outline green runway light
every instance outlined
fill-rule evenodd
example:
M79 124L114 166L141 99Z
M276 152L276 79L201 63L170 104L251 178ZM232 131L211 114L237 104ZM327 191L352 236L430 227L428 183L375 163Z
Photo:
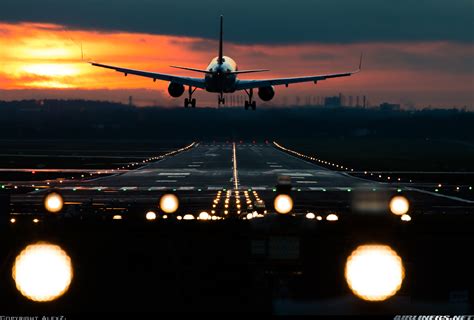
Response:
M349 192L353 191L349 188L346 190Z
M274 192L276 192L276 189L274 188L271 190Z
M199 188L198 190L199 192L203 190Z
M173 189L174 193L177 189L175 188Z
M100 188L96 190L100 192L102 189Z
M298 192L302 191L300 190L302 189L297 189Z
M440 190L436 189L435 188L435 192L438 192Z
M4 189L5 189L5 185L2 185L1 188Z
M371 190L375 192L375 191L378 189L374 188Z
M400 189L397 189L397 193L398 191L399 193L402 192L402 189L398 188Z
M321 190L324 192L328 191L324 188Z
M471 187L470 185L469 190L472 190L472 186Z
M74 188L73 187L73 191L76 191L78 189Z
M37 188L35 188L35 191L39 191L39 189Z

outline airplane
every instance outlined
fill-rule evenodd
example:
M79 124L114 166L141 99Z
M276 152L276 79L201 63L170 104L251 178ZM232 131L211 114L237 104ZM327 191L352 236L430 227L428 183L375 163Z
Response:
M315 85L318 81L332 78L345 77L357 73L361 71L362 57L361 53L358 69L350 72L294 77L251 80L241 80L236 77L241 74L270 71L266 69L239 70L235 61L231 58L223 55L223 17L221 14L220 19L220 26L219 47L218 56L212 59L206 69L201 69L179 66L170 66L170 67L204 74L204 78L189 77L124 68L95 62L88 62L93 66L111 69L124 74L126 76L130 74L150 78L154 81L159 80L169 81L168 92L171 96L176 98L182 96L185 91L185 86L188 86L188 97L184 99L184 107L196 108L196 99L192 97L193 93L199 88L214 93L218 93L218 107L225 103L224 93L232 93L238 91L245 91L248 97L244 104L246 111L250 108L255 111L256 105L253 93L254 89L258 89L258 95L261 100L266 101L270 101L275 95L274 85L285 85L287 88L290 84L306 82L314 82Z

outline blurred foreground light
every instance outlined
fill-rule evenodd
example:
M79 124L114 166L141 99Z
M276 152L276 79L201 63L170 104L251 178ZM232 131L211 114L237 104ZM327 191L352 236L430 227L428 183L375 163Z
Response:
M211 216L206 212L204 211L200 213L198 217L198 219L203 220L210 220L211 218Z
M315 219L316 217L314 213L310 212L306 214L306 218L309 219Z
M179 201L177 197L173 194L166 194L162 196L160 200L159 205L162 211L169 214L172 213L176 212L179 206Z
M326 218L327 221L338 221L338 216L335 214L329 214Z
M193 220L195 219L193 215L191 214L186 214L183 218L183 220Z
M17 256L12 269L12 276L18 289L22 295L33 301L42 302L51 301L56 299L65 293L69 288L73 275L73 270L71 260L67 253L57 245L39 242L35 244L29 245Z
M406 214L409 210L409 203L408 199L402 196L396 196L391 199L389 204L390 210L393 214L398 215L402 215Z
M288 195L284 194L280 194L275 198L274 203L274 207L277 212L281 214L286 214L290 212L292 210L293 206L293 202L292 198Z
M404 269L402 260L395 251L386 245L362 245L352 252L346 261L345 272L345 277L349 287L355 295L364 300L371 301L383 301L394 295L401 287L404 277Z
M16 219L15 218L11 218L10 221L11 223L15 223L16 221Z
M411 216L407 214L403 214L401 217L401 220L407 222L411 221L412 220Z
M63 207L64 203L63 197L57 192L52 192L48 194L47 194L44 199L43 201L45 209L49 212L53 213L57 213L61 211Z
M149 221L155 220L156 218L156 213L152 211L148 211L146 214L146 219Z

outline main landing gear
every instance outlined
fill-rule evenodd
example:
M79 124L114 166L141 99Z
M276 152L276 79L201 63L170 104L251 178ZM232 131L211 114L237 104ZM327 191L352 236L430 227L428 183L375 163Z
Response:
M194 98L192 98L192 94L194 93L197 88L195 88L193 89L190 85L188 90L189 98L185 98L184 101L184 106L186 109L189 105L193 108L197 107L196 106L196 99Z
M245 103L245 110L248 110L250 106L253 109L251 110L256 110L256 101L254 101L252 100L253 96L253 89L251 88L248 90L244 90L247 94L249 98L249 100L246 100Z
M223 104L224 106L225 102L225 96L224 98L223 93L219 93L221 94L218 97L218 107L222 106L220 105Z

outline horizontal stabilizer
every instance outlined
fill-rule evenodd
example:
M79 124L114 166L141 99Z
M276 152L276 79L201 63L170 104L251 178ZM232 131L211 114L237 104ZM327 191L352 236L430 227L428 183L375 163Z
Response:
M170 66L170 67L179 69L191 71L203 73L212 74L212 72L210 71L199 69L192 68L180 66Z
M262 72L271 71L267 69L255 69L253 70L243 70L231 72L233 74L238 74L251 73Z

